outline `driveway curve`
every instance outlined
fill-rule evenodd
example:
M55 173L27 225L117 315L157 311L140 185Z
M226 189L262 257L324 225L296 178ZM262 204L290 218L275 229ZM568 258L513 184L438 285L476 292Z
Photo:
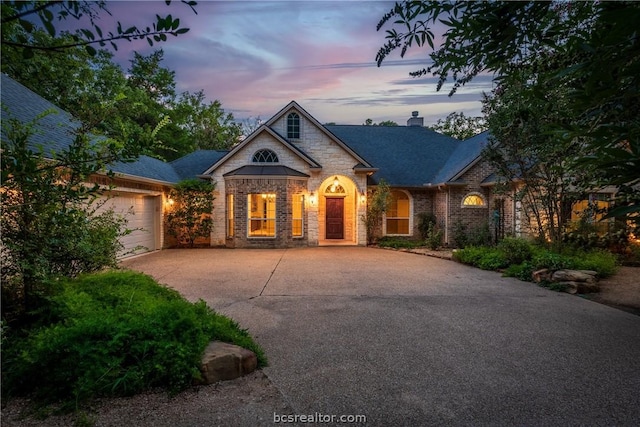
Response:
M262 345L271 363L255 381L266 381L273 389L272 398L249 408L239 396L233 425L274 425L274 421L317 421L319 425L339 425L343 421L363 421L352 416L365 415L367 425L638 425L640 412L640 317L606 306L449 261L409 253L358 247L322 247L314 248L271 250L166 250L123 262L124 266L148 273L192 300L203 299L216 310L232 317ZM218 425L221 415L209 406L210 418L184 419L182 425ZM164 425L161 418L154 425Z

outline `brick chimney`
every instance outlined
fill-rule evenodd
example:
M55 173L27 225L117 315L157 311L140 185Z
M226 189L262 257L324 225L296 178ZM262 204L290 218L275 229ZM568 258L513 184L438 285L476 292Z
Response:
M419 112L417 111L413 111L412 113L412 117L408 119L407 124L407 126L420 126L420 127L424 126L424 118L420 117L418 117Z

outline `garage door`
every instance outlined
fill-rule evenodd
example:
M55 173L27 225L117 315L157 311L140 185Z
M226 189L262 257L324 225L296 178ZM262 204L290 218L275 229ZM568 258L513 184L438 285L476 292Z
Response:
M159 238L160 234L158 212L158 196L135 195L123 193L119 193L112 196L99 210L100 211L111 208L117 213L124 215L127 219L127 229L132 230L129 234L121 237L120 241L124 247L118 257L122 258L154 250L159 249Z

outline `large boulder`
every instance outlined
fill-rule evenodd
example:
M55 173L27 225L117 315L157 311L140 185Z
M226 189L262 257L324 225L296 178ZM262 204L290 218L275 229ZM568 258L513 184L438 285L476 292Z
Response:
M553 273L551 279L554 282L575 282L596 283L597 281L596 275L598 274L594 271L584 270L558 270Z
M257 357L253 352L244 348L228 343L217 341L213 341L207 347L203 355L200 369L202 376L201 384L211 384L219 381L230 380L246 375L254 371L257 367Z

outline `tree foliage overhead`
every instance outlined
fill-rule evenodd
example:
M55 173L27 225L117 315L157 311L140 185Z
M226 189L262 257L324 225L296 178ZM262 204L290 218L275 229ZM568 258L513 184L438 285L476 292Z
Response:
M485 120L483 117L471 117L467 116L462 112L451 112L446 118L438 120L431 128L433 130L460 140L464 140L472 137L486 130L487 128Z
M380 49L376 58L379 66L397 49L403 57L411 47L429 48L424 68L411 74L418 76L430 73L438 78L438 91L447 82L452 82L451 95L482 72L494 73L497 84L504 88L524 87L523 95L533 105L544 103L546 109L553 109L556 100L543 92L528 89L538 87L544 81L548 87L563 87L567 102L555 111L564 111L565 117L546 121L540 131L565 141L579 140L578 150L567 154L574 172L579 172L591 186L617 185L619 189L618 206L609 214L636 220L640 217L640 179L637 172L640 161L640 42L636 24L640 21L640 3L624 1L618 2L527 2L405 1L397 3L379 22L378 29L386 28L387 41ZM435 24L445 27L441 44L436 46ZM528 73L523 85L521 73L524 69Z
M145 154L166 160L172 160L198 149L227 149L237 142L241 131L232 114L225 112L219 101L206 102L204 91L176 93L175 72L163 66L164 54L160 49L146 56L135 52L126 74L113 60L113 54L106 50L99 50L96 55L90 55L81 47L68 48L63 52L38 52L26 61L17 50L2 45L2 71L40 95L73 114L84 123L85 128L120 141L127 149L130 156ZM31 37L47 39L51 37L42 31L34 31Z
M105 31L98 24L99 16L104 13L111 15L106 1L71 1L50 0L46 1L2 1L1 38L2 44L19 50L24 58L31 58L35 51L54 51L58 52L75 47L82 47L89 55L94 55L98 52L94 46L105 47L108 43L114 50L118 49L117 41L146 40L150 46L167 40L167 35L177 36L186 33L190 29L181 26L180 19L167 15L156 15L156 21L149 26L140 28L136 25L125 26L118 20L115 29ZM55 27L64 22L87 20L89 21L87 25L72 32L68 31L61 32ZM39 40L28 37L38 28L43 28L51 38L46 40ZM193 12L197 14L195 7L198 2L182 0ZM171 0L165 0L166 5L171 5Z

